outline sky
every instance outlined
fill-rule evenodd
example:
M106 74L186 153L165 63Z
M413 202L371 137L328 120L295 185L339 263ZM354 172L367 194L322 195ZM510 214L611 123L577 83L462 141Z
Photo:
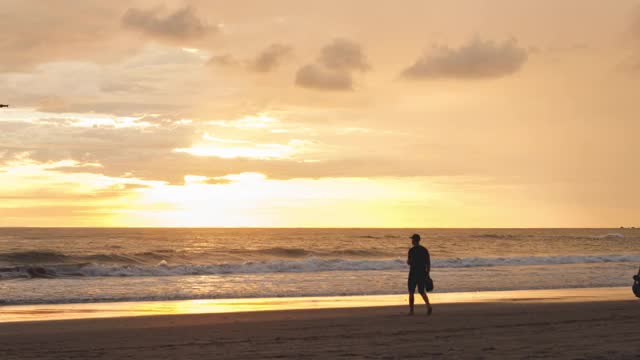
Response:
M0 110L0 226L454 227L601 227L640 226L640 106L640 1L636 0L464 0L334 1L265 0L205 1L0 0L0 103L12 105Z

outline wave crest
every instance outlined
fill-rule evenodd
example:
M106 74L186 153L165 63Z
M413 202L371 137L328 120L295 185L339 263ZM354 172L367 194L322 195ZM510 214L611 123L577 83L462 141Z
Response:
M155 266L137 265L131 265L67 264L47 266L21 266L0 268L0 279L23 278L31 278L78 277L117 277L162 276L208 275L243 274L286 273L296 273L330 271L397 270L407 269L404 259L376 260L356 260L307 258L303 260L253 261L241 263L226 263L203 265L194 264L172 265L163 260ZM614 262L640 262L640 254L559 256L503 257L489 257L455 258L433 259L433 268L456 268L508 266L549 265L601 263Z

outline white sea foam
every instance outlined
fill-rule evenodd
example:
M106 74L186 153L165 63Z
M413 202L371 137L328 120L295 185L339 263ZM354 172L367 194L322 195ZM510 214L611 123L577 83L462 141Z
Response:
M598 235L591 237L597 239L616 238L621 239L619 238L624 238L626 237L622 234L618 233L610 233L606 234Z
M89 264L73 266L67 265L38 267L37 274L44 274L48 277L122 277L208 275L245 274L290 273L319 272L323 271L398 270L406 269L405 259L373 260L359 260L308 258L303 260L291 260L259 261L239 263L226 263L206 265L187 264L179 265L171 265L166 262L161 262L156 266L146 266L130 265L120 266ZM607 255L504 257L481 257L433 259L433 268L461 268L509 266L550 265L575 264L640 262L640 254L611 254ZM30 267L0 268L0 278L30 277L34 274Z

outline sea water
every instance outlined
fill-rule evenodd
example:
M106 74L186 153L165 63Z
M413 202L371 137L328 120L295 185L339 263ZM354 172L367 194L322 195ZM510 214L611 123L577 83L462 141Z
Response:
M406 292L407 258L411 234L420 232L432 258L432 277L438 292L628 286L640 263L640 229L296 229L90 228L0 228L0 304L23 304L228 298L400 294Z

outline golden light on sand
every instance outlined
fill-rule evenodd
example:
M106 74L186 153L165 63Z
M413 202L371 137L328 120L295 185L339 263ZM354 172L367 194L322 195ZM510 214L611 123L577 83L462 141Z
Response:
M352 308L397 306L406 304L407 295L397 295L337 296L240 299L157 301L106 303L3 306L3 317L0 322L27 321L40 321L66 319L99 318L134 316L232 313L242 312ZM515 302L532 304L603 302L614 300L627 299L627 288L610 288L592 289L563 289L511 291L441 293L430 294L430 298L437 304L485 303L489 302L502 303L511 303Z

